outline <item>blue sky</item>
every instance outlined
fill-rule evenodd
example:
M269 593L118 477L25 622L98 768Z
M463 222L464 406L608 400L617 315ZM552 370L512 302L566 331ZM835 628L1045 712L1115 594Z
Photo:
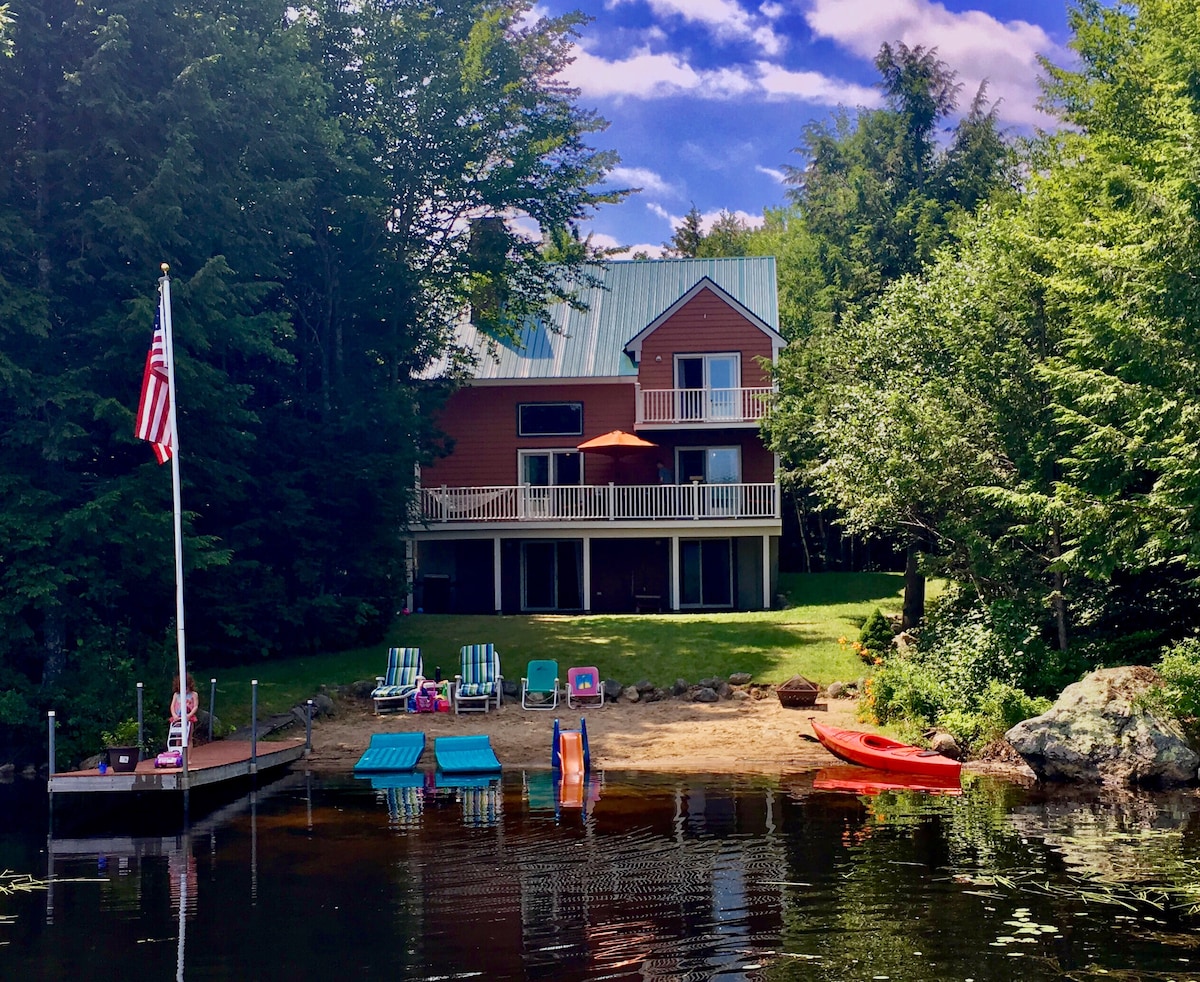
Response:
M873 59L884 41L937 49L938 56L958 73L965 105L986 78L990 100L1000 100L1001 126L1019 133L1048 122L1035 108L1039 54L1057 63L1069 63L1065 0L983 0L941 3L919 0L540 0L534 12L556 16L577 9L593 19L583 27L567 80L580 91L579 103L609 119L609 129L594 136L593 146L615 149L622 158L612 183L644 188L621 205L604 207L588 227L596 244L636 247L656 254L693 203L709 222L723 208L757 221L765 208L784 204L781 165L800 163L793 150L807 121L826 118L840 105L850 108L880 104Z

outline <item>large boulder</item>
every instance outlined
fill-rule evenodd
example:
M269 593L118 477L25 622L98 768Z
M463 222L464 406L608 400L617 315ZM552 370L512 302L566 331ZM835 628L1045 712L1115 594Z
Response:
M1157 673L1149 668L1136 666L1099 670L1066 688L1049 712L1015 725L1005 737L1041 779L1125 785L1140 784L1164 785L1184 783L1195 780L1200 757L1187 744L1179 727L1173 721L1161 719L1134 705L1137 695L1163 683Z

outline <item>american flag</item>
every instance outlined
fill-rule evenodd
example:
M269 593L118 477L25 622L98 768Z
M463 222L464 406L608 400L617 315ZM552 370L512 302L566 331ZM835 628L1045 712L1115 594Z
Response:
M160 290L160 303L156 311L152 343L146 359L143 382L136 421L135 436L152 443L156 458L160 464L167 462L172 456L172 436L169 430L169 389L162 318L162 299Z

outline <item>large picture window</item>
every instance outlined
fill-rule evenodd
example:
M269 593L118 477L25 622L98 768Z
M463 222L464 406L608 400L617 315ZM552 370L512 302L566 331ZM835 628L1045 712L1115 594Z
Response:
M518 405L518 435L523 437L544 436L581 436L583 432L583 408L581 402L563 402L559 403L524 403Z

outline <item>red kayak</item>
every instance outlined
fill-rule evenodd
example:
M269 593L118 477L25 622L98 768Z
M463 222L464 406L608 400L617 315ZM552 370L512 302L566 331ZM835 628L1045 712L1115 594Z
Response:
M902 743L880 735L859 731L845 730L820 724L814 719L810 719L813 731L820 742L834 755L847 762L881 770L958 779L961 769L960 763L931 750Z
M812 786L816 790L844 791L860 795L903 790L918 791L946 795L961 795L962 791L958 775L950 776L915 774L866 768L856 765L837 765L820 769L814 777Z

